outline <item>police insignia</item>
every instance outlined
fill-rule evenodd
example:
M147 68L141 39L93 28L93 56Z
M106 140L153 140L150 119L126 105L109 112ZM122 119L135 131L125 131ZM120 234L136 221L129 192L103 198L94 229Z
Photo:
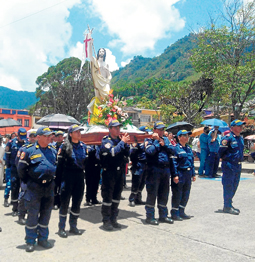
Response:
M228 141L226 140L222 140L222 145L225 146L227 145Z
M110 142L109 144L108 142L106 145L105 143L105 148L109 149L111 146Z
M57 154L60 155L61 151L61 149L60 147Z
M21 160L24 159L25 155L25 152L22 152L20 158Z
M18 151L17 154L18 159L20 157L20 153L22 152Z

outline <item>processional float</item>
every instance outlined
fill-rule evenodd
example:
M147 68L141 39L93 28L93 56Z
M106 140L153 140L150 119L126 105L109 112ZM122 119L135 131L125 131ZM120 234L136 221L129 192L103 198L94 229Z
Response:
M92 31L88 25L88 30L85 36L82 62L80 71L81 71L87 57L90 61L90 66L91 72L95 93L95 94L88 106L88 125L85 129L85 131L82 135L81 140L87 144L99 145L105 135L109 133L108 127L109 122L115 119L122 123L121 134L128 133L130 137L129 143L143 142L145 138L150 136L141 131L133 125L131 119L123 109L126 105L126 101L113 96L113 91L110 87L110 82L112 78L108 64L106 64L106 51L104 48L100 48L96 55L92 35Z

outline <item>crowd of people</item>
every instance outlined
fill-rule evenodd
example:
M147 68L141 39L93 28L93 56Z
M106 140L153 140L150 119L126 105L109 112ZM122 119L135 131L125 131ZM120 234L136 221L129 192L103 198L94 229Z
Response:
M48 241L49 231L48 226L52 209L59 209L59 228L58 235L63 238L67 238L66 226L70 201L72 199L69 217L70 234L83 235L77 225L86 182L86 206L102 204L101 210L104 231L111 231L122 227L118 222L119 205L124 183L124 175L126 171L126 164L131 160L132 184L129 204L132 208L138 205L145 205L146 223L153 225L164 223L172 224L176 221L180 221L192 218L184 212L189 199L192 182L196 180L193 151L188 144L191 132L186 130L180 130L174 138L172 133L165 132L165 125L160 120L154 123L153 131L145 126L139 127L142 131L152 133L150 138L146 138L142 144L132 141L127 133L121 135L120 131L121 123L113 119L109 124L109 134L103 138L101 145L87 145L81 141L81 126L73 125L69 127L67 135L61 131L53 132L47 127L41 127L36 131L30 133L28 140L25 128L20 128L17 135L6 144L4 157L0 155L0 164L6 164L6 186L4 196L4 206L9 207L8 199L11 191L12 216L19 216L18 224L25 225L26 252L33 252L35 248L35 243L47 249L52 248L52 244ZM223 212L238 215L240 211L232 206L232 200L239 184L243 154L243 139L240 135L245 122L235 119L231 124L231 131L219 140L217 127L208 132L209 128L204 128L204 133L200 137L200 163L199 174L212 177L217 174L216 167L220 158L222 158L223 177L222 178L224 203ZM100 178L102 179L101 184L102 203L97 198ZM172 195L170 216L167 206L171 186ZM142 191L146 185L147 195L146 201L142 201ZM159 215L159 220L155 215L155 209L156 201Z

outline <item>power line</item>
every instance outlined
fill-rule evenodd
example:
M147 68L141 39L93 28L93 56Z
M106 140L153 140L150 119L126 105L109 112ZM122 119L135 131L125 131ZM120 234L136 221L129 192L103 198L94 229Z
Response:
M14 21L8 24L1 26L0 25L0 29L15 23L25 19L32 16L42 12L46 10L61 4L69 0L65 0L61 2L51 6L43 9L37 12L33 13L29 15Z

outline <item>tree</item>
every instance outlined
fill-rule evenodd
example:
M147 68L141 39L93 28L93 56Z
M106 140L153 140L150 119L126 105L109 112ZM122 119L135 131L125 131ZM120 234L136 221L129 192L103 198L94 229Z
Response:
M253 92L255 94L255 2L253 1L247 4L240 0L223 0L224 9L221 22L219 26L211 19L211 27L200 33L198 37L198 48L195 49L191 59L195 68L198 72L202 72L203 76L207 78L213 79L214 93L212 99L215 103L222 101L230 106L235 118L239 118L245 102Z
M180 116L175 120L185 120L191 123L196 124L200 123L200 119L202 110L206 104L211 95L213 91L212 80L203 78L193 82L173 82L167 81L167 83L158 96L161 100L162 103L161 108L164 119L168 119L164 116L174 112Z
M88 67L88 62L86 62L80 76L79 72L81 61L77 58L72 57L63 60L56 65L49 68L47 72L37 78L36 83L38 86L36 89L36 97L40 99L33 108L32 111L38 110L41 116L52 113L60 113L72 116L78 120L81 120L87 113L87 106L94 95L93 84L90 77L90 73Z

